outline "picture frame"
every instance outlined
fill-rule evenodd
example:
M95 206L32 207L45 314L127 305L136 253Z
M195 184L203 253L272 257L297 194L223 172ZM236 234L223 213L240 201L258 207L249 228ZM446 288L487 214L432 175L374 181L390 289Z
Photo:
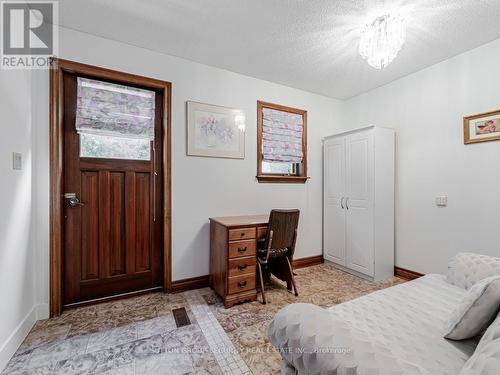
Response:
M464 117L464 144L470 144L483 142L496 141L500 140L500 110L494 111Z
M191 101L187 101L187 155L192 156L243 159L245 158L245 114L242 110L220 106Z

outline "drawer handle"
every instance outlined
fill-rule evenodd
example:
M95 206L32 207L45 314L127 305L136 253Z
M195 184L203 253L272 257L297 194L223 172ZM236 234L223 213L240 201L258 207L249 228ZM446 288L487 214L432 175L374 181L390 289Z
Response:
M243 237L245 236L245 232L241 232L240 236Z
M240 281L239 283L238 281L238 286L239 288L243 288L246 287L247 283L247 281Z
M247 251L247 247L243 247L245 248L238 248L238 252L241 253L245 253Z
M246 269L247 268L247 264L241 264L243 265L238 265L238 269L241 271Z

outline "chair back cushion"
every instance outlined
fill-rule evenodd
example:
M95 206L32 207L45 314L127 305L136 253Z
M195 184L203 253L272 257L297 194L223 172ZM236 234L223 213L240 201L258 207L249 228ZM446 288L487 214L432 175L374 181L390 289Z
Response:
M282 249L286 248L290 249L292 247L295 235L295 231L298 227L299 216L300 212L297 208L292 210L272 210L270 214L268 229L268 234L265 247L267 250L270 232L273 231L272 243L271 245L272 249Z
M446 276L448 282L464 289L468 289L470 288L479 281L492 276L500 276L500 258L472 253L459 253L450 260Z
M482 280L472 286L462 300L450 315L446 327L445 338L456 340L462 340L472 338L482 333L490 324L495 318L500 308L500 276L493 276Z
M459 375L498 375L500 371L500 314L498 314L497 318L489 327L478 344L474 353L465 364Z

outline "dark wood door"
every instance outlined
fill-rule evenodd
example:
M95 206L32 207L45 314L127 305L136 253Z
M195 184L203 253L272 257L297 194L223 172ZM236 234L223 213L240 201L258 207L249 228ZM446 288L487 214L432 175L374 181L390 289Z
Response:
M155 140L150 142L150 160L139 160L87 157L80 157L80 137L75 128L77 96L77 76L65 72L63 79L64 106L63 111L64 130L63 169L64 212L63 281L63 302L65 306L122 294L162 288L163 283L162 192L163 166L162 133L162 92L155 92ZM72 193L82 204L69 204Z

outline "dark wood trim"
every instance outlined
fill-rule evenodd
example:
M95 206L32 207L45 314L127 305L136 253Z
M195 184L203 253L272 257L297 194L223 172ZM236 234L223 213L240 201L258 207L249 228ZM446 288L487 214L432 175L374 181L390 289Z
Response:
M196 289L207 287L209 286L209 275L200 276L186 279L177 280L172 282L172 292L175 293Z
M49 304L51 317L59 315L62 311L62 285L61 281L62 273L62 206L63 194L62 190L63 158L62 150L63 138L63 105L62 100L64 96L62 81L64 72L87 76L98 79L109 80L126 84L131 84L161 92L163 96L163 105L162 109L164 133L164 159L163 163L164 172L164 292L172 292L171 269L171 83L159 80L61 59L53 59L50 71L49 115L50 137L50 209L49 230L50 252L50 278Z
M258 175L257 177L256 175L257 180L261 183L305 183L309 178L310 177L294 176L270 175Z
M257 101L257 175L256 177L259 183L305 183L309 178L307 172L307 111L295 108L285 106L262 101ZM262 109L267 108L299 114L303 116L303 129L302 138L303 160L303 174L299 176L293 176L274 174L263 174L262 171Z
M50 317L59 315L62 311L62 285L61 281L62 271L62 177L62 153L63 117L62 110L63 106L62 85L62 71L54 66L50 70L49 115L50 138L49 143L50 191L49 234L49 249L50 255L49 264L49 270L50 274L49 279L50 284L49 297L49 311Z
M163 163L164 189L163 199L164 207L164 216L163 220L164 226L163 232L164 238L164 291L168 293L172 292L172 233L172 193L171 170L172 149L171 148L171 118L172 120L171 108L172 86L170 82L163 82L163 86L164 102L162 114L164 125L163 155L164 157Z
M294 269L296 269L308 267L317 265L322 264L324 263L324 259L322 254L317 256L313 256L295 259L293 260L292 264Z
M207 287L209 286L209 275L200 276L186 279L177 280L172 282L172 292L175 293L191 290ZM314 256L302 258L297 259L293 260L293 268L296 269L317 265L324 263L323 255L318 256Z
M424 274L418 272L395 266L394 269L394 275L397 277L407 280L413 280L418 278L424 276Z

